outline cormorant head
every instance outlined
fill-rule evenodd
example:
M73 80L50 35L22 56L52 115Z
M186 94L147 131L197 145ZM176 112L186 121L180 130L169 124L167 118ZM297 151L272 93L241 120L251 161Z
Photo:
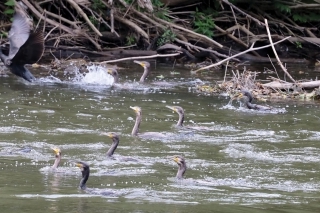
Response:
M238 99L240 99L244 97L246 97L249 103L251 103L253 99L253 97L250 91L249 91L245 89L244 89L242 90L241 91L239 95L238 94Z
M54 152L56 158L61 156L61 150L58 148L52 148L52 149Z
M76 162L76 166L79 167L82 172L89 170L89 165L87 163L80 161L78 162Z
M150 68L150 63L146 61L139 61L135 60L134 63L136 63L140 65L144 68L146 69Z
M112 139L114 139L119 140L119 136L115 133L113 132L109 132L105 134L107 136L111 138Z
M168 108L179 114L184 114L184 111L182 107L178 106L165 106Z
M185 165L185 161L184 157L180 156L174 156L173 160L180 166L183 165Z
M112 75L115 79L118 79L118 73L116 69L114 68L108 68L107 70L108 74Z
M132 107L131 105L130 108L134 110L136 114L137 115L141 115L141 108L137 106Z

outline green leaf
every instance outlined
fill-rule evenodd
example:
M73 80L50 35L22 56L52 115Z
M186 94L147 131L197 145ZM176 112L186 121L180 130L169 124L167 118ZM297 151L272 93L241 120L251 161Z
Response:
M15 6L15 1L13 0L9 0L4 4L7 6Z
M14 12L14 9L7 9L3 12L6 14L14 14L15 10Z

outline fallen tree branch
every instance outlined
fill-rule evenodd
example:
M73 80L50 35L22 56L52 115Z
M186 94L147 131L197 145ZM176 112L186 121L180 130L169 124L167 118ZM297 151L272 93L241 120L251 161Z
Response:
M266 26L265 25L265 24L261 22L257 19L244 12L234 5L227 0L221 0L225 3L228 4L228 5L244 15L254 21L260 25Z
M320 80L316 80L318 81L303 82L299 83L281 82L277 81L274 81L267 83L261 85L264 87L275 89L286 90L291 89L295 89L297 85L298 86L303 89L311 89L318 88L320 85Z
M114 15L114 17L116 20L129 26L132 28L149 42L149 37L147 33L141 28L136 24L131 21L128 20L116 15Z
M67 0L68 3L73 6L74 9L84 18L87 23L91 28L94 32L96 32L97 35L102 36L102 35L99 30L95 27L89 19L88 17L79 6L77 3L72 0Z
M206 49L195 45L193 45L187 42L177 39L175 39L175 41L182 44L193 48L196 49L204 51L213 53L214 54L223 58L228 58L229 56L222 54L221 54L218 52L210 49ZM232 59L239 62L241 60L236 59Z
M56 27L57 26L59 28L72 35L76 34L75 33L72 29L64 25L53 20L49 19L45 17L37 10L34 7L28 0L22 0L22 1L33 13L34 14L40 19L44 20L50 24Z
M165 57L170 57L177 56L181 54L179 51L178 53L166 54L158 54L150 56L145 56L133 57L123 58L115 60L112 60L99 62L99 64L110 63L112 63L122 61L132 60L141 59L148 59L152 58Z
M246 53L249 52L257 50L266 48L271 46L271 44L259 47L253 48L253 45L256 43L252 43L251 47L249 49L232 56L222 60L214 64L200 68L194 71L191 71L195 73L200 71L203 70L211 68L219 65L223 63L224 63L224 62L237 57ZM281 43L282 42L288 39L289 38L291 37L289 36L281 40L274 43L275 44Z
M271 45L271 47L273 51L278 62L278 63L284 72L291 80L291 81L295 82L295 81L291 75L289 73L286 68L285 68L280 60L280 58L279 58L274 46L270 33L269 27L268 26L268 22L266 18L265 20L266 30L267 30L269 41Z

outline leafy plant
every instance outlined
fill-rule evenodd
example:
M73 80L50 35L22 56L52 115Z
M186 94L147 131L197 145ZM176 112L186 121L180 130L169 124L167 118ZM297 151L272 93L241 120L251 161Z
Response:
M99 24L98 20L94 17L93 16L89 16L89 19L91 23L95 26L97 26Z
M129 5L131 5L134 0L123 0Z
M164 6L164 2L163 4L160 0L151 0L153 6L155 10L154 11L154 15L159 18L170 22L170 18L169 20L168 15L169 12L167 7L162 7Z
M153 6L157 8L163 7L164 6L164 2L163 4L160 0L153 0L151 1Z
M298 41L295 42L296 48L302 48L302 43Z
M198 11L198 8L196 8L196 12L194 14L194 21L193 23L195 28L195 32L211 37L214 35L213 30L215 26L212 17L212 15L206 15L205 13L201 12Z
M14 10L15 2L14 0L8 0L5 4L7 7L4 12L4 13L9 15L14 14Z
M104 9L106 7L102 2L101 0L92 0L92 8L97 10L100 9Z
M166 29L163 34L159 37L157 41L157 45L160 46L164 45L164 44L173 42L176 37L176 36L170 29Z
M310 12L308 13L294 13L292 16L293 20L298 22L305 23L311 21L311 22L314 21L318 22L319 18L320 20L320 15L317 13Z
M128 35L126 38L126 42L127 40L126 45L128 45L129 46L135 44L136 42L136 40L134 36L132 35Z
M168 12L167 8L163 8L159 10L154 13L156 17L161 18L159 19L165 20L169 22L171 21L168 17Z
M280 10L278 11L288 13L290 14L291 12L291 10L289 6L285 4L281 3L283 2L275 1L273 5L274 5L275 9Z

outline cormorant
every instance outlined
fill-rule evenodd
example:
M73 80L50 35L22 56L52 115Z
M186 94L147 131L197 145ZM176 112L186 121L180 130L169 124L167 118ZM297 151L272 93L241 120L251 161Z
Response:
M60 163L61 159L61 150L58 148L52 148L53 152L54 150L55 156L55 161L52 167L52 169L57 169Z
M140 79L140 82L144 82L150 71L150 63L146 61L139 61L135 60L134 63L136 63L140 65L144 68L144 70L143 74Z
M168 108L172 110L177 113L178 113L179 117L179 119L177 123L178 128L179 127L182 127L183 126L184 118L184 111L182 107L178 106L165 106Z
M82 178L80 182L79 187L84 190L85 188L86 190L86 183L89 177L90 173L90 168L88 164L84 162L80 162L82 161L76 163L77 167L79 167L82 173Z
M256 104L252 104L253 98L252 94L247 90L242 90L238 97L238 99L242 99L242 101L248 109L258 110L263 111L271 110L273 108L266 106L264 106Z
M133 107L130 106L130 108L134 110L136 114L136 119L134 127L133 127L131 135L134 136L138 136L138 132L139 134L139 136L147 138L163 138L168 137L165 134L157 132L149 132L139 133L139 129L142 118L142 113L141 108L137 106Z
M130 105L130 108L134 110L136 114L136 119L134 127L133 127L131 135L133 136L137 136L139 131L141 121L142 117L142 112L140 107L136 106L132 107Z
M187 168L186 163L184 157L180 156L175 156L173 159L178 165L179 166L178 171L176 177L178 179L183 179L183 177L185 173Z
M87 190L85 191L92 194L95 194L105 196L115 195L115 192L104 189L87 188L86 185L87 182L89 178L90 172L90 168L88 164L84 162L80 161L76 163L76 166L79 167L82 173L82 178L79 185L79 188L83 190Z
M114 68L107 68L107 70L108 74L112 75L114 79L114 83L118 83L119 79L119 76L117 70Z
M25 79L30 82L36 79L31 73L25 66L25 64L31 64L35 63L42 57L44 50L44 40L43 33L39 31L34 33L32 29L32 23L28 16L26 12L19 3L15 3L15 12L12 23L11 28L8 34L9 44L10 42L9 55L4 55L0 47L0 57L2 61L10 70L14 74Z
M107 157L112 157L112 156L114 153L119 143L119 137L116 133L111 132L104 134L111 138L113 142L111 146L107 152Z

